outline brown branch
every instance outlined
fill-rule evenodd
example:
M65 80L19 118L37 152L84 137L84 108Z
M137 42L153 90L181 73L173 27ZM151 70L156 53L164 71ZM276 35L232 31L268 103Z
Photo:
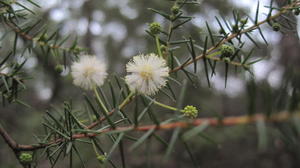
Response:
M107 133L114 131L148 131L152 129L159 130L166 130L173 129L178 127L185 128L193 126L198 126L203 124L206 123L210 126L233 126L238 125L249 124L254 123L260 120L262 120L266 122L283 122L288 120L294 117L300 118L300 112L294 113L295 114L288 112L280 112L282 113L275 114L268 117L268 116L262 114L258 114L251 116L227 117L226 117L222 120L215 118L201 118L190 121L183 121L164 124L159 125L148 125L136 127L132 126L122 127L118 127L114 129L111 128L103 130L97 133L83 134L76 134L72 137L75 139L81 138L92 137L96 136L100 134Z
M203 124L207 124L210 126L231 126L249 124L254 123L261 120L267 122L273 123L280 122L284 122L294 117L300 118L300 112L294 113L287 112L283 112L275 114L268 116L262 114L258 114L251 116L245 115L247 116L231 117L226 117L222 120L215 118L202 118L196 119L189 121L182 121L158 125L148 125L136 127L132 126L118 127L114 129L110 128L100 131L96 133L84 133L74 134L72 137L73 140L78 139L95 137L104 133L108 133L116 131L143 131L141 132L152 130L150 129L161 130L167 130L177 128L177 127L186 128L194 126L198 126ZM46 144L26 145L17 145L17 149L21 151L31 151L43 148L51 145L60 143L65 141L65 139L61 138Z
M261 25L275 19L283 14L287 12L291 9L297 6L298 7L300 7L300 2L295 2L293 3L288 5L282 8L282 10L275 14L276 15L271 16L260 22L238 33L234 33L229 36L221 41L215 46L214 46L207 50L206 54L204 55L202 54L196 57L196 58L189 61L184 64L174 68L175 69L170 70L170 73L175 72L176 72L197 61L204 58L206 56L211 53L215 50L219 48L218 47L226 42L231 40L235 38L239 35L250 32L256 29ZM237 62L229 62L227 63L232 64L238 66L243 66L247 68L249 67L248 65L239 63ZM208 57L205 58L210 59L217 61L221 61L221 59L213 57L210 58Z
M8 145L9 145L10 148L15 151L17 147L17 143L15 141L7 132L2 126L0 123L0 134Z
M54 49L58 49L63 50L69 52L75 50L71 48L60 47L62 46L49 44L48 43L41 41L37 38L35 38L24 32L18 27L13 24L9 22L5 21L5 24L13 31L26 40L34 42L40 45L41 46L50 47L48 48Z

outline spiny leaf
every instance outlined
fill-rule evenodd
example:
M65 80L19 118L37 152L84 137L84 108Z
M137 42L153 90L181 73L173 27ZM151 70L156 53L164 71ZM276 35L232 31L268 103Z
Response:
M97 90L101 93L100 94L104 101L106 107L110 107L107 109L112 109L111 105L108 100L106 96L106 95L101 87L100 86Z
M12 52L10 52L0 63L0 69L2 65L3 66L5 63L6 61L7 63L7 61L12 54Z
M189 18L176 25L172 27L173 30L178 28L179 27L192 20L192 18Z
M88 105L89 106L93 113L96 117L98 120L100 118L100 114L98 113L96 109L91 102L87 95L84 95L84 99L85 99Z
M171 85L169 83L168 81L166 85L172 96L172 98L175 102L176 101L176 97L175 93L171 87Z
M124 133L120 133L117 139L114 143L112 147L111 147L109 152L107 156L107 160L108 159L111 157L112 153L119 144L121 141L124 135Z
M76 146L73 146L73 148L80 161L82 166L85 168L86 168L84 161L81 155Z
M208 37L206 36L204 45L203 56L203 60L205 71L206 78L208 83L208 86L211 87L210 84L209 76L208 71L207 62L206 53L207 49Z
M140 114L138 117L138 122L141 121L141 120L145 114L149 109L154 102L153 103L153 99L144 109Z
M250 57L254 51L254 49L252 49L248 54L244 60L243 60L241 64L244 65Z
M260 48L260 47L256 42L248 33L244 33L250 40L253 44L256 44L254 45L258 48Z
M134 114L134 125L137 126L138 126L139 121L138 120L138 114L139 110L138 105L138 100L139 100L137 96L135 103Z
M132 151L141 145L145 140L149 138L149 136L151 136L155 129L151 129L147 131L142 137L138 139L138 141L134 143L134 144L130 146L129 150Z
M158 10L151 8L149 8L147 9L162 16L169 20L170 20L170 16L166 13L162 11L158 11Z
M195 168L198 168L199 167L197 163L195 158L192 153L191 150L186 142L182 141L184 145L184 146L186 149L186 150L188 153L192 161Z
M228 73L229 67L229 65L226 61L225 64L225 89L227 86Z
M268 43L262 32L261 28L259 26L258 28L259 32L262 38L266 45L268 45Z
M182 44L189 43L189 40L173 40L175 41L170 41L170 44L173 45Z
M208 30L210 38L212 45L215 45L214 38L211 30L206 20L205 24L206 22L206 26Z
M125 157L125 153L122 139L119 144L119 148L121 156L122 168L126 168L126 164L125 161L126 161Z
M183 140L186 141L192 138L197 135L204 130L209 126L209 123L208 122L204 122L204 123L196 127L195 127L188 131L183 134L182 137Z
M184 98L186 94L187 86L187 80L184 80L183 83L182 89L181 89L177 103L177 108L181 109L183 105Z
M256 9L255 20L255 25L257 25L258 21L259 10L260 6L259 0L258 0Z
M110 90L112 98L113 104L114 109L116 106L117 106L115 94L113 87L110 81L108 82L109 84Z
M161 137L158 135L154 133L153 134L154 139L155 138L165 146L168 147L168 143Z
M180 126L179 128L178 126L174 131L169 144L164 157L165 160L168 159L168 158L173 150L176 142L179 136L179 134L181 130Z
M192 59L193 57L194 67L194 73L198 72L197 71L197 66L196 55L193 42L192 38L190 36L189 40L190 40L191 53Z

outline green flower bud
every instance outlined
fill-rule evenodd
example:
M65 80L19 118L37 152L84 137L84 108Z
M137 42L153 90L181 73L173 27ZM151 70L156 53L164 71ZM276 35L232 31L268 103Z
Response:
M278 23L274 23L273 22L272 27L274 31L279 31L281 29L281 25Z
M22 153L21 153L19 157L20 162L24 164L28 164L32 162L33 158L32 159L32 154L28 153L24 153L26 152Z
M175 15L179 13L180 11L180 7L177 5L175 5L171 8L171 12Z
M56 65L55 70L56 72L60 74L61 73L63 72L64 68L64 66L59 64L60 65Z
M99 119L95 116L97 115L92 115L92 119L93 121L97 121Z
M221 57L229 57L233 55L235 51L235 49L232 45L228 45L224 44L220 47L221 55Z
M39 41L47 41L48 37L48 35L47 34L43 34L39 39Z
M152 34L156 35L160 33L161 29L161 25L159 23L155 22L154 22L150 24L149 25L149 29Z
M188 105L181 111L184 115L185 116L191 118L196 118L198 115L198 111L196 107L189 105Z
M240 23L244 24L243 25L247 24L248 20L249 19L240 19Z
M229 61L230 63L230 58L229 57L225 57L224 60L224 61L228 63Z
M99 155L98 154L97 159L102 165L107 159L106 155Z

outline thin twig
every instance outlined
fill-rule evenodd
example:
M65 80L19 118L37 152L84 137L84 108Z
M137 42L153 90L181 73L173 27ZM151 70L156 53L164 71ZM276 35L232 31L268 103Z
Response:
M55 45L49 44L45 42L38 40L40 39L34 38L28 34L24 32L19 28L13 24L8 22L5 22L5 23L9 28L20 36L29 41L35 42L36 43L40 45L41 46L50 47L48 48L55 49L59 49L64 51L71 52L73 51L74 53L73 49L69 48L62 47L58 45Z
M300 2L295 2L293 3L288 5L282 8L283 9L276 14L267 18L264 20L238 33L234 33L229 36L221 41L215 46L214 46L207 50L206 55L210 54L211 53L224 43L233 39L239 35L249 32L256 29L257 28L261 25L268 22L268 21L273 20L285 13L289 11L291 7L300 6ZM176 72L197 61L204 58L204 55L202 54L193 59L192 59L184 64L174 68L175 69L170 70L170 73L175 72ZM243 66L247 68L248 66L249 65L239 63L237 62L229 62L227 63L232 64L238 66ZM219 61L222 60L214 57L210 58L206 57L206 58L216 60L214 61Z
M188 128L193 126L197 126L201 125L205 123L211 126L232 126L248 124L254 123L262 120L266 122L274 123L279 122L284 122L289 120L292 118L300 118L300 112L293 113L287 112L282 112L268 116L262 114L258 114L251 116L246 115L244 116L225 117L225 118L221 120L216 118L201 118L192 120L169 123L158 125L149 125L141 126L137 127L133 126L118 127L114 129L110 128L102 130L96 133L84 133L74 134L71 139L77 139L88 138L98 136L102 134L116 131L120 132L121 131L143 131L141 132L152 130L150 129L161 130L167 130L177 128L179 127L184 128ZM55 144L65 141L65 139L61 138L53 141L47 144L33 145L18 145L17 149L24 151L31 151L46 147Z
M7 144L8 144L11 149L14 150L17 148L17 143L15 141L8 133L2 126L0 123L0 134L3 138Z

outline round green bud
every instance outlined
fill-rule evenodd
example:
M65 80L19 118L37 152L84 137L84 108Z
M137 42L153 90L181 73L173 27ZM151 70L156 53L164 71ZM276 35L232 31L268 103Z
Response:
M180 11L180 7L177 5L175 5L171 8L171 12L175 15L179 13Z
M48 35L47 34L43 34L40 38L39 40L42 41L47 41L48 37Z
M300 9L298 8L294 10L294 15L298 16L300 13Z
M99 155L98 154L97 159L102 165L107 159L106 155Z
M196 107L189 105L187 105L182 111L182 112L184 115L185 116L191 118L196 118L198 115L198 111Z
M232 45L228 45L224 44L220 47L221 55L221 57L229 57L233 55L235 51L235 49Z
M278 23L274 23L273 22L272 27L274 31L279 31L281 29L281 25Z
M240 19L240 23L244 24L243 25L247 24L248 20L249 19Z
M95 116L97 115L92 115L92 120L95 121L99 119Z
M224 60L226 62L230 62L230 58L229 57L225 57Z
M149 30L152 34L156 35L160 33L161 29L161 25L159 23L155 22L154 22L150 24L149 25Z
M60 64L58 65L56 65L55 70L56 72L60 74L61 73L63 72L64 68L64 66Z
M23 153L20 154L19 158L20 162L24 164L28 164L32 162L33 158L32 159L32 154L23 152Z

